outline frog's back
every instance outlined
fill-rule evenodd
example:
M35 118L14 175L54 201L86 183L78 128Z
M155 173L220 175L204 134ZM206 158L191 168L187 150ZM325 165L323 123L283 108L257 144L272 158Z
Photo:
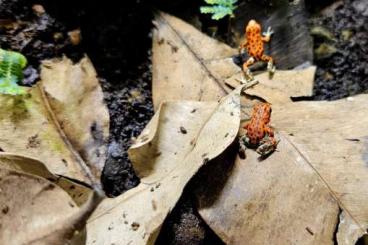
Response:
M251 144L257 144L264 138L265 134L265 126L269 123L270 119L271 109L270 105L267 103L260 103L256 105L255 105L253 109L251 120L249 123L246 127L247 131L247 135Z
M261 58L264 51L262 37L261 31L261 27L258 23L253 20L251 20L248 24L246 28L247 49L248 54L258 60L259 59Z

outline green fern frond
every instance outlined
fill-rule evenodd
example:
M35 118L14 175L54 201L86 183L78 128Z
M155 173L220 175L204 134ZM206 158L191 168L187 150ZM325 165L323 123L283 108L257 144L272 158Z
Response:
M26 90L22 87L17 84L23 79L23 75L22 70L26 67L27 63L27 59L20 53L12 51L7 51L0 48L0 94L6 94L17 95L24 94Z
M215 20L218 20L226 16L226 15L233 16L233 11L232 11L228 9L224 9L224 10L219 11L214 14L213 14L211 18Z
M238 1L236 0L204 0L207 4L212 5L228 6L230 7L234 6L234 4Z
M234 16L233 11L238 7L234 4L238 1L236 0L204 0L206 3L214 6L204 6L200 7L200 12L206 14L212 14L212 19L217 20L218 20L228 15L232 17Z
M201 8L200 6L200 12L205 14L209 14L212 13L212 14L216 13L216 9L213 7L206 6L202 6Z

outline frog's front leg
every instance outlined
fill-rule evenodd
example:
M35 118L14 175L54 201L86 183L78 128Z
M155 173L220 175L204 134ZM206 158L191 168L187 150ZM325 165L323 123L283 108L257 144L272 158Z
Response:
M246 149L248 148L250 140L248 136L247 137L247 132L245 129L245 134L241 136L239 136L239 154L240 158L245 159L246 157Z
M271 35L274 33L271 27L268 27L266 32L262 33L263 36L262 39L263 42L269 42L271 38Z

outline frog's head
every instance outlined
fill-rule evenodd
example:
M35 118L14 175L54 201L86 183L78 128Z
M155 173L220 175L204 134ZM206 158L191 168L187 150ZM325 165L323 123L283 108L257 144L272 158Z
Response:
M256 35L261 33L261 27L259 23L258 23L253 19L249 21L246 27L245 33L246 31L247 35L252 34L256 34Z
M269 123L271 114L272 112L271 104L269 103L265 103L261 102L259 103L258 103L254 106L253 113L259 117L263 122L265 124Z

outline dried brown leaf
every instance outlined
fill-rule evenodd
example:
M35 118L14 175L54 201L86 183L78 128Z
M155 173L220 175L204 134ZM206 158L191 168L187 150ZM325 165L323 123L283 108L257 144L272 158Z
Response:
M85 203L88 199L88 197L92 190L89 188L65 178L61 176L56 176L49 171L42 162L31 158L19 155L15 155L10 153L0 153L0 169L13 170L19 172L23 172L41 177L57 185L66 191L73 199L75 203L79 206Z
M0 143L0 148L5 151L40 159L52 173L64 176L90 184L97 184L105 159L106 145L105 145L108 134L109 118L107 109L103 102L103 94L96 77L96 73L89 59L84 57L79 64L74 64L65 57L60 60L44 61L41 72L42 81L35 87L29 90L29 94L23 97L0 95L0 132L1 136Z
M0 209L1 207L0 218L1 223L0 230L0 244L8 244L12 245L25 244L69 244L78 231L82 230L87 219L96 206L101 200L101 196L97 193L90 193L88 198L80 208L67 193L56 184L60 184L64 185L65 183L52 180L52 182L42 177L47 176L54 178L41 163L33 159L9 154L0 154Z

